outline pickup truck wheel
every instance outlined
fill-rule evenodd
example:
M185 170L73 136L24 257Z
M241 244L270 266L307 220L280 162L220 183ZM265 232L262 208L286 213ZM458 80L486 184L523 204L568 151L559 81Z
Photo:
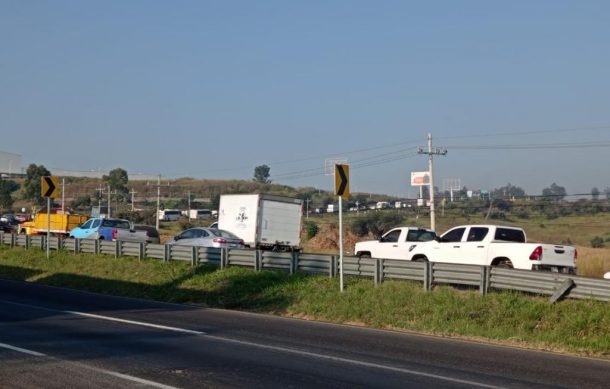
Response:
M421 257L418 257L414 259L413 258L413 262L428 262L428 261L427 257L423 256L419 256Z
M362 254L358 254L358 256L360 259L365 258L371 258L371 255L368 253L364 253Z
M512 269L513 269L513 265L511 261L507 259L502 259L498 261L495 266L499 268Z

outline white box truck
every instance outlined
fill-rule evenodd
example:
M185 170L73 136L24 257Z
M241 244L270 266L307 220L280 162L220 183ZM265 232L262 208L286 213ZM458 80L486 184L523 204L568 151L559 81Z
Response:
M300 237L303 201L299 199L263 194L232 194L230 195L221 195L218 216L218 228L233 233L242 239L246 245L255 248L280 251L298 250L300 245Z

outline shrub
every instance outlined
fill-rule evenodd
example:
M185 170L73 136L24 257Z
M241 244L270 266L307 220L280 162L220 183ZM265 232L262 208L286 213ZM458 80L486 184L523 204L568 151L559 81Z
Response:
M591 241L591 247L596 248L600 248L604 247L604 239L598 236L595 236Z
M375 236L379 236L385 231L402 223L403 218L400 214L387 212L373 212L362 217L355 219L351 224L350 228L352 232L358 236L363 236L371 233Z
M311 239L316 236L319 230L319 229L318 225L314 222L310 221L306 221L304 225L304 228L306 233L307 239Z
M351 222L350 228L351 232L360 237L367 235L369 232L367 220L364 219L366 218L357 218Z

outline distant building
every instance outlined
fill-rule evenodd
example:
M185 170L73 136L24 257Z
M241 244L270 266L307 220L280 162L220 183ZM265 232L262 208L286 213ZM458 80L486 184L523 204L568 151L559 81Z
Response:
M14 175L20 175L24 174L24 170L22 166L22 156L19 154L0 151L0 174L9 176Z

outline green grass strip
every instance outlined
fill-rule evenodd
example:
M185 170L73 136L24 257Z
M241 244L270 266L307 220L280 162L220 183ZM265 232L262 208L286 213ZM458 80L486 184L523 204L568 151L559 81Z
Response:
M142 260L126 257L116 259L110 256L53 252L48 261L43 251L36 249L10 248L0 245L0 277L103 293L181 303L199 304L212 307L251 311L389 329L414 331L437 335L463 337L541 349L597 356L610 357L610 304L603 302L588 300L564 300L552 305L548 303L548 297L538 297L516 292L494 292L482 297L476 290L439 286L430 292L423 291L421 282L387 281L376 288L371 279L347 277L345 293L339 293L338 280L326 276L292 275L278 271L266 271L256 272L251 269L232 267L220 271L217 267L202 265L194 267L187 263L176 262L166 263L156 260Z

